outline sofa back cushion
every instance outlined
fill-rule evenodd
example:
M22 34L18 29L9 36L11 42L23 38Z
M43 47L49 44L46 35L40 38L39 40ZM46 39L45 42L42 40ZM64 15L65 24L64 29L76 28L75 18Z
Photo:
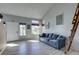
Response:
M52 34L53 33L48 33L46 34L48 39L49 38L50 38Z
M42 37L46 37L46 33L42 33Z
M48 33L45 33L45 34L46 39L49 35Z
M58 39L56 38L60 35L54 34L53 35L51 38L54 39Z
M51 38L53 35L53 33L46 33L46 37L49 38Z
M54 34L55 33L51 33L49 37L52 38L52 37Z
M66 40L66 37L62 36L60 36L56 39Z

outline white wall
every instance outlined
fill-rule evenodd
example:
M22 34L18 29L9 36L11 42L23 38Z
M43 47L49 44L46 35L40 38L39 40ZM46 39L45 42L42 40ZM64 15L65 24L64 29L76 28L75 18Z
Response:
M26 28L27 28L27 25L31 25L32 24L32 20L38 20L34 18L26 18L26 17L15 16L15 15L8 15L8 14L3 14L3 18L2 21L5 21L6 22L6 25L7 27L6 28L7 28L7 41L14 41L14 40L22 39L23 38L27 39L27 38L35 38L35 36L31 33L31 29L26 29L26 36L23 37L19 36L19 23L26 23ZM18 35L17 34L16 32L18 32ZM17 37L18 36L18 37Z
M25 23L30 25L31 24L31 20L34 18L29 18L23 17L12 15L7 14L3 14L3 19L1 20L6 22L6 27L7 25L6 29L7 27L7 41L11 41L18 40L20 38L19 35L19 23L22 22L20 23ZM25 34L27 34L25 38L28 36L30 36L30 32L32 31L28 30L27 29L27 33ZM36 19L35 18L35 20L36 20ZM13 23L13 21L14 21L14 22ZM17 34L17 32L18 32L18 33Z
M1 23L0 24L0 52L1 54L1 50L5 48L6 44L6 33L4 25Z
M46 23L49 22L50 22L50 28L45 30L44 28L43 32L50 32L51 33L52 32L66 36L69 36L70 32L70 30L72 27L72 22L75 11L76 7L76 4L71 4L73 3L67 4L69 3L66 3L62 4L54 4L52 7L52 8L47 14L44 18L43 21L44 19ZM63 14L64 16L64 21L63 25L56 25L56 16L60 14ZM74 40L72 45L74 46L72 47L79 50L79 45L78 47L79 41L79 36L78 38L79 32L77 29L77 33Z

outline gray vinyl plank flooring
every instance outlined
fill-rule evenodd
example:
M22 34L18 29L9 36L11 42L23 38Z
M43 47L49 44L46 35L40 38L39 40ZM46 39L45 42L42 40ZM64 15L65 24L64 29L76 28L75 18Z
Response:
M58 50L43 43L38 41L39 40L29 40L27 41L13 42L7 43L7 47L6 48L3 52L2 55L65 55L63 50ZM74 52L70 54L74 55L73 54L77 55L75 54L79 55L79 52L75 53L77 52Z

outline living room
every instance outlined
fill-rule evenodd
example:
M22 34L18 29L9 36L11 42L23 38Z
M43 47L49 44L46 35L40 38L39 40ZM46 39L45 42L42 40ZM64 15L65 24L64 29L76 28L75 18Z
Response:
M1 37L2 39L0 40L2 40L0 44L2 50L1 54L4 55L65 55L64 51L67 37L69 36L71 28L72 28L72 24L73 16L74 16L77 4L78 3L41 3L37 4L39 3L34 4L36 3L31 3L27 4L27 3L22 4L20 3L21 4L16 3L12 4L13 3L8 4L10 3L2 3L4 4L0 4L0 8L1 14L3 17L1 19L3 27L2 26L0 27L4 29L6 33L1 33L0 35L2 35L4 35L4 36L2 37L2 36ZM70 55L79 55L79 45L78 47L79 42L78 35L79 30L78 28L72 44L71 47L71 53L68 54ZM51 41L51 44L46 41L41 41L41 39L45 40L46 38L50 43ZM43 34L47 35L46 37L42 37ZM53 38L48 38L48 37L52 37ZM3 32L3 31L4 30L0 31ZM3 37L4 37L6 37L5 39ZM50 40L53 39L55 40ZM4 34L7 34L5 35ZM61 38L62 37L64 38Z

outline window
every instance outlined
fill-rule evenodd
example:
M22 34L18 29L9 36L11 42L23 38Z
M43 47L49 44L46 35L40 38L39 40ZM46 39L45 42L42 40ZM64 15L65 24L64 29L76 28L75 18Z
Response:
M39 34L40 30L39 31L39 26L33 26L32 24L32 34Z
M31 27L32 31L32 34L36 34L35 35L40 33L40 30L39 21L35 20L32 21L32 27L31 25L32 29Z
M26 24L20 24L20 36L25 36L26 34Z
M63 14L59 14L61 15L57 15L56 18L56 25L62 25L63 23Z

